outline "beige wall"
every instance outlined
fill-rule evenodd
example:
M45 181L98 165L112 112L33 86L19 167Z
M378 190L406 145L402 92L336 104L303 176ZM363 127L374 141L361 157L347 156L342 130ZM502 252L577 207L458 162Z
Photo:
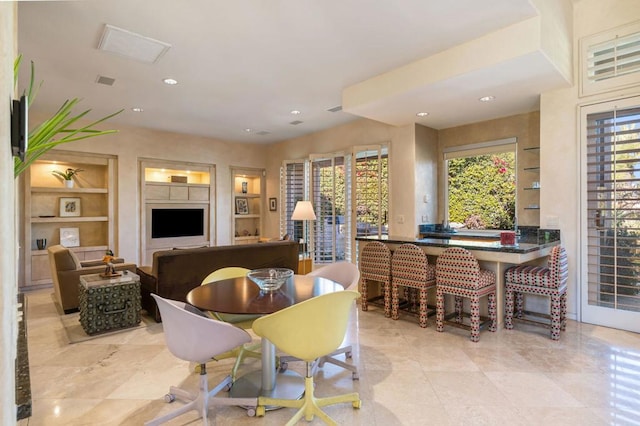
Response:
M416 225L414 229L417 233L417 224L424 223L438 223L437 210L438 186L438 134L437 130L420 125L415 125L415 144L416 156L415 173L416 177L415 184L415 217Z
M390 190L391 194L390 205L390 234L413 237L417 234L415 195L416 154L415 143L415 125L395 127L367 119L360 119L334 128L275 144L269 147L267 174L267 197L279 197L279 171L283 160L292 160L308 158L310 154L348 151L354 146L362 146L387 143L390 147ZM279 218L277 213L268 211L266 236L279 236ZM398 218L404 216L404 223L399 223Z
M231 178L229 166L238 166L264 168L267 148L263 145L231 143L210 138L130 127L118 126L119 133L62 145L58 148L63 150L116 155L118 160L118 210L117 254L129 260L139 263L140 244L140 212L138 159L143 158L209 164L216 165L217 222L216 227L217 245L231 244L232 239L230 234L231 220ZM32 114L29 120L33 123L41 122L46 116L42 114ZM114 128L105 122L100 128ZM80 107L89 108L92 106L80 103Z
M635 0L612 0L604 2L600 0L579 0L575 2L573 18L574 30L573 46L574 54L573 87L546 93L541 96L540 138L541 142L541 225L549 227L557 222L562 232L562 241L568 250L570 275L568 293L568 312L570 317L579 318L580 285L579 274L580 251L587 243L581 241L579 231L580 209L580 171L578 158L580 147L580 135L579 122L580 106L628 96L640 93L640 86L633 89L580 98L578 94L579 50L578 42L582 37L620 26L639 19L639 2Z
M0 2L0 97L2 104L0 119L0 244L2 248L0 259L0 424L7 425L16 423L15 386L15 366L17 329L16 312L18 249L16 204L15 199L16 186L13 174L13 161L10 145L10 128L9 99L14 98L13 83L13 63L16 56L17 22L17 2Z

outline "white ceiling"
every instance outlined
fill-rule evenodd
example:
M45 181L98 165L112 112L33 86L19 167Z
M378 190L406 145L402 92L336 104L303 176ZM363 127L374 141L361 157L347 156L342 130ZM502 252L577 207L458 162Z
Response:
M28 60L35 61L37 80L45 81L32 110L55 110L66 98L82 97L81 107L92 109L93 119L123 108L124 112L110 122L111 129L121 124L199 135L240 142L266 143L288 139L348 122L359 117L345 112L329 113L327 109L341 105L345 88L534 16L538 13L528 0L401 0L387 1L353 0L93 0L79 1L20 2L18 10L19 28L18 49L25 59L19 76L21 89L28 81ZM437 115L447 119L417 119L414 108L422 98L430 96L429 86L401 98L401 102L380 102L371 117L386 122L418 122L436 128L449 127L469 122L470 118L487 119L538 109L536 70L531 68L524 79L509 82L510 89L501 91L500 100L477 116L472 113L483 106L464 104L465 94L477 97L477 89L496 76L490 69L467 77L458 84L440 83L432 88L441 108ZM140 62L96 49L106 23L172 45L167 53L154 64ZM99 75L116 79L112 87L95 83ZM161 81L166 77L178 79L179 85L167 86ZM145 112L133 113L131 107L141 107ZM295 117L289 112L295 109L303 112ZM288 124L295 120L303 121L298 125Z

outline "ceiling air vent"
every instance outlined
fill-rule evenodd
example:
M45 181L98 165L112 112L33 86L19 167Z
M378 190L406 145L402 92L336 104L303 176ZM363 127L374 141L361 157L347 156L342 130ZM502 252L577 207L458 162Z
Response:
M96 80L96 83L111 86L113 86L115 79L113 78L102 76L99 75Z
M156 63L170 48L171 44L166 43L107 24L106 24L101 38L98 45L98 49L123 56L132 59L147 63Z
M265 130L256 132L257 135L264 136L270 134L270 132L268 131L263 131Z
M326 111L331 112L337 112L342 111L342 107L343 106L339 105L332 108L330 108Z
M297 120L291 122L288 124L294 125L298 125L302 123L303 123L303 121Z

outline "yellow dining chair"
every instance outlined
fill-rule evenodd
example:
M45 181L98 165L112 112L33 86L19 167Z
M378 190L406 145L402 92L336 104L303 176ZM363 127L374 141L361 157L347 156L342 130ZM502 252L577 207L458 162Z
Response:
M271 341L278 349L306 362L305 393L301 399L282 399L260 396L258 400L257 416L264 416L266 406L279 406L299 409L286 425L293 425L304 416L307 421L312 421L315 415L331 426L338 424L320 409L321 407L351 401L353 408L360 408L361 401L357 392L321 398L314 397L313 364L315 360L336 350L344 340L353 303L360 295L357 291L344 290L315 297L255 320L252 328L256 334Z
M352 263L344 261L339 261L321 267L305 275L315 276L329 279L339 284L345 289L356 289L360 278L360 273L357 266ZM330 363L341 367L352 372L352 380L359 380L359 375L357 365L353 364L349 364L336 358L339 354L345 354L346 359L352 358L353 349L351 345L346 345L338 349L333 352L318 359L314 364L313 374L315 374L317 369L321 367L326 363ZM299 361L297 358L289 356L282 356L279 363L281 372L286 370L288 362Z
M231 376L234 382L236 378L238 369L246 357L261 359L261 355L259 351L261 343L253 343L240 346L215 358L217 360L235 357L236 360L232 369ZM231 314L208 311L206 312L214 319L232 324L243 329L247 329L251 328L254 320L260 317L260 315L236 314ZM212 272L202 280L201 286L227 279L236 278L245 276L251 270L241 267L225 267Z

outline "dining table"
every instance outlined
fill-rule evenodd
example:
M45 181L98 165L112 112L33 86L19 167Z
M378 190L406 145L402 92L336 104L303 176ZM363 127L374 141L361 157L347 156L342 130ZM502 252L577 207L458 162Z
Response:
M264 291L246 276L218 281L196 287L187 294L187 302L201 310L232 314L252 314L267 315L317 296L343 290L343 286L329 279L305 275L293 275L276 291ZM230 397L247 398L265 396L281 399L298 399L304 394L304 377L291 370L280 371L276 363L276 346L263 336L261 340L261 369L244 374L233 383L230 392ZM278 407L266 407L272 409Z

